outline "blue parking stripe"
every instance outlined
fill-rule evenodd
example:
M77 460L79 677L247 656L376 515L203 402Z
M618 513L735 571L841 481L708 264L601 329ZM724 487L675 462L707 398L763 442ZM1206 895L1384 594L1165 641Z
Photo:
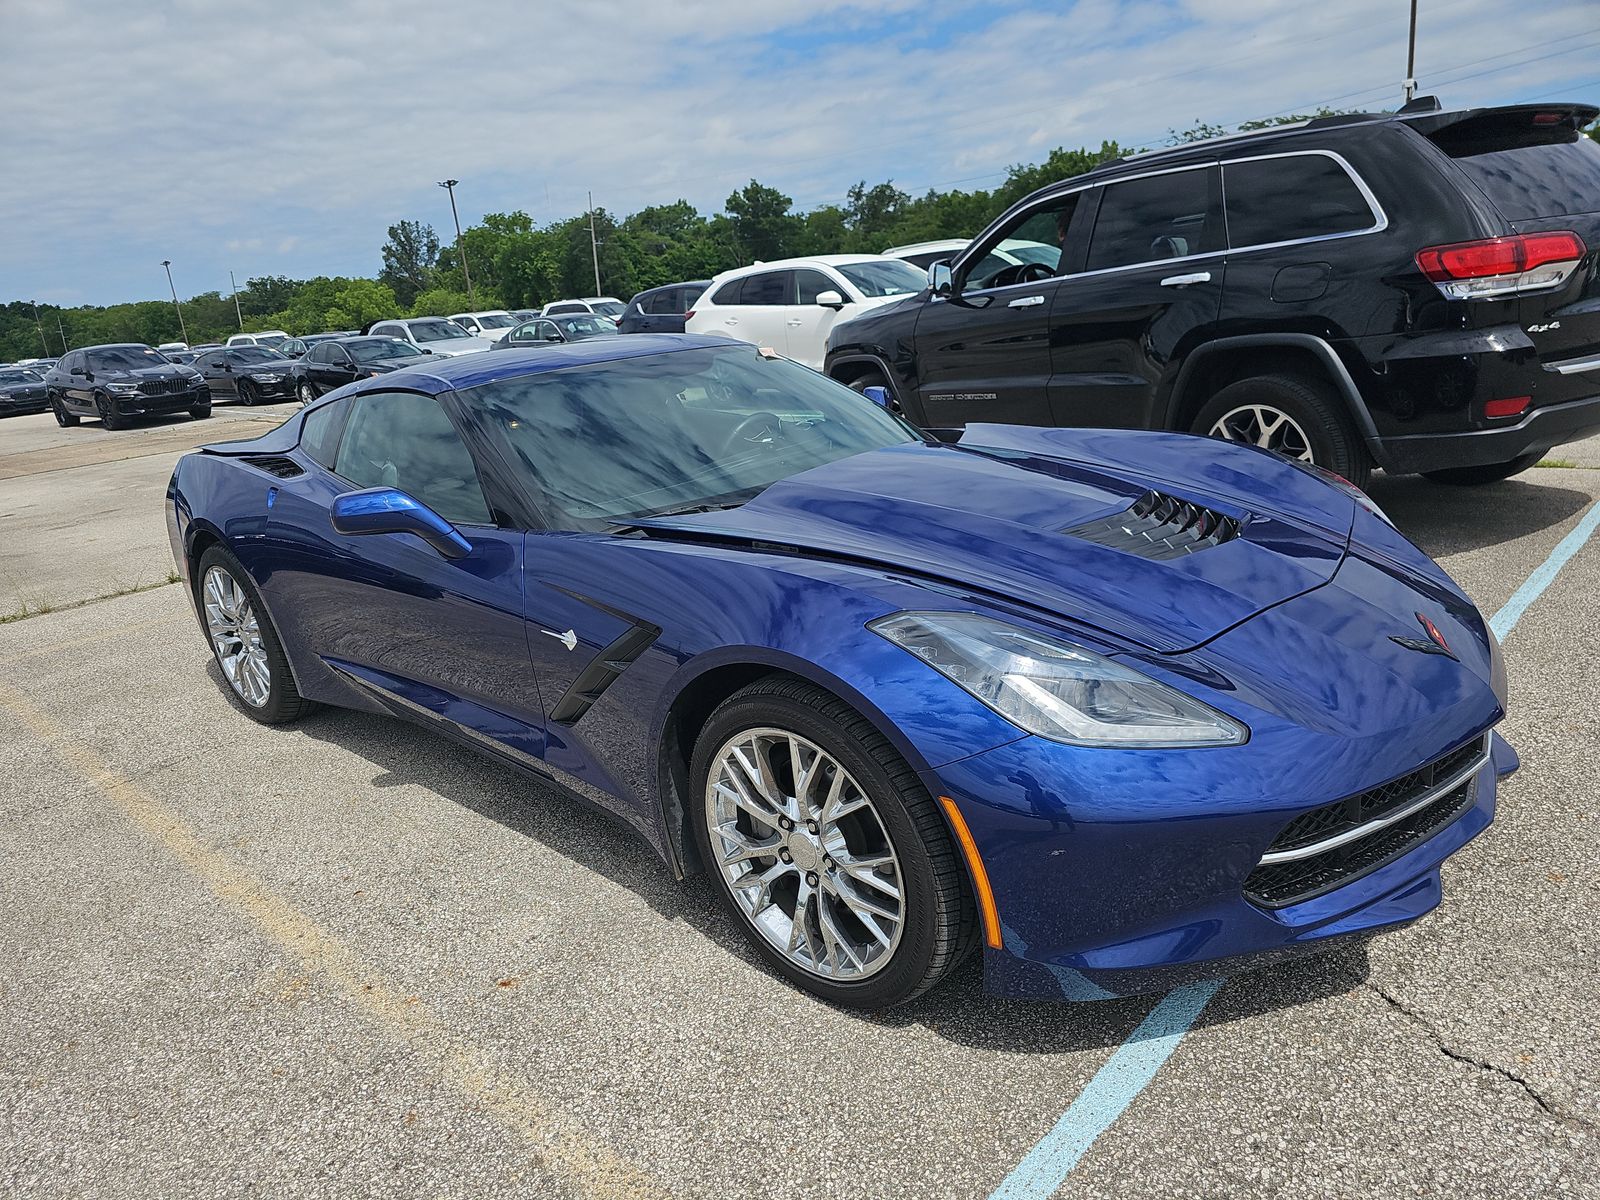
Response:
M1058 1121L992 1192L989 1200L1041 1200L1054 1194L1094 1142L1107 1130L1150 1082L1222 985L1220 980L1187 985L1168 993L1104 1064ZM1502 641L1513 629L1530 605L1539 597L1600 526L1600 503L1596 503L1490 620L1489 626Z
M1551 583L1560 571L1600 526L1600 502L1591 507L1575 528L1558 544L1547 559L1527 579L1491 619L1490 626L1498 639L1505 639L1527 609Z
M1148 1084L1222 984L1215 980L1181 986L1165 996L1094 1076L1050 1132L1045 1135L991 1194L991 1200L1035 1200L1052 1195L1093 1143L1113 1123Z

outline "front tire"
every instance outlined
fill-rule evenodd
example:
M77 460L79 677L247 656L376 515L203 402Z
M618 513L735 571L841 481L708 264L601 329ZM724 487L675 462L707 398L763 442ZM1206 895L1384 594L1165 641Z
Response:
M1337 399L1326 388L1292 375L1264 375L1236 381L1219 390L1197 415L1190 429L1193 433L1257 445L1295 459L1310 462L1343 477L1358 487L1365 487L1372 469L1364 446Z
M238 382L238 396L241 404L248 407L254 407L259 403L260 395L256 384L248 379Z
M691 770L696 800L691 818L699 851L722 900L769 967L830 1003L876 1011L909 1001L937 984L976 943L976 917L963 866L933 799L915 773L873 725L838 698L802 680L775 674L736 693L713 712L695 745Z
M216 659L237 706L250 718L264 724L279 724L296 720L315 706L299 696L281 643L255 585L236 558L219 544L206 549L196 569L198 606Z
M209 418L213 412L210 403L196 405L192 406L188 410L193 420L197 420Z
M78 427L81 419L77 414L68 412L62 400L56 396L52 396L49 403L53 414L59 426L63 428Z
M1542 453L1530 453L1518 457L1506 463L1442 469L1422 473L1424 478L1437 483L1455 486L1477 486L1502 481L1533 467L1543 457Z
M118 410L115 401L104 395L100 395L95 398L95 405L105 429L112 431L120 430L126 426L126 420Z

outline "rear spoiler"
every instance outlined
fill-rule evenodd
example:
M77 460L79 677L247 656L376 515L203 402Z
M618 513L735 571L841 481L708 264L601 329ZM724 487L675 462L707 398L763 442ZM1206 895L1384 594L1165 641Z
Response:
M1600 108L1590 104L1571 102L1554 102L1444 111L1401 112L1396 118L1436 143L1463 143L1482 140L1516 139L1530 135L1544 135L1564 140L1600 117Z

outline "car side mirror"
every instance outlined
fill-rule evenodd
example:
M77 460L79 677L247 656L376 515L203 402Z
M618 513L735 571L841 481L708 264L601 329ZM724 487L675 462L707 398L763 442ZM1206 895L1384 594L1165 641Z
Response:
M844 306L845 300L837 290L827 290L817 294L815 302L818 306L839 310Z
M434 353L431 349L425 348L421 348L419 353L430 355Z
M86 376L86 372L84 368L79 366L75 366L70 369L70 374L74 376Z
M862 389L862 394L867 398L887 410L891 404L890 394L887 388L880 386L869 386Z
M335 497L331 509L331 523L336 532L351 536L372 534L409 533L417 536L445 558L459 559L471 552L471 544L451 523L406 493L394 488L381 487L346 493Z
M930 289L934 295L947 297L954 294L954 285L952 268L947 261L939 261L930 265L928 269L928 280Z

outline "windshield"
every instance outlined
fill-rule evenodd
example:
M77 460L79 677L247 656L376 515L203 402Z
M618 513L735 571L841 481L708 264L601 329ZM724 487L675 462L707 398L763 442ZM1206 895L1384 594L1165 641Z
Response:
M87 353L87 364L90 370L119 370L138 369L170 365L166 359L152 348L136 347L109 347L92 350Z
M567 528L605 529L612 520L701 505L742 503L776 481L817 466L871 450L921 440L909 426L862 396L796 363L763 357L754 347L716 348L669 352L505 379L463 392L477 406Z
M42 377L29 370L2 370L0 374L0 385L12 385L42 383Z
M887 259L881 261L846 264L833 268L848 279L866 298L914 294L920 292L926 285L926 275L907 262Z
M400 339L388 338L382 338L369 341L344 343L357 362L376 362L417 356L417 350L413 345Z
M626 305L616 301L597 301L591 302L590 306L593 312L601 315L614 317L622 315L626 310Z
M418 343L424 343L472 336L459 326L447 320L412 321L408 327L414 340Z
M481 327L493 329L509 328L517 323L510 315L495 315L491 314L477 318Z
M1032 241L1008 239L1002 242L998 248L1001 253L1009 256L1019 263L1038 263L1049 267L1053 273L1061 257L1061 247Z
M264 346L240 347L229 351L229 356L233 361L243 363L252 363L286 361L286 356L274 350Z
M564 335L571 339L581 340L588 337L616 335L617 327L611 322L595 316L586 314L571 314L550 318L561 330Z
M267 334L258 334L254 336L256 346L275 347L282 345L287 339L285 335Z

